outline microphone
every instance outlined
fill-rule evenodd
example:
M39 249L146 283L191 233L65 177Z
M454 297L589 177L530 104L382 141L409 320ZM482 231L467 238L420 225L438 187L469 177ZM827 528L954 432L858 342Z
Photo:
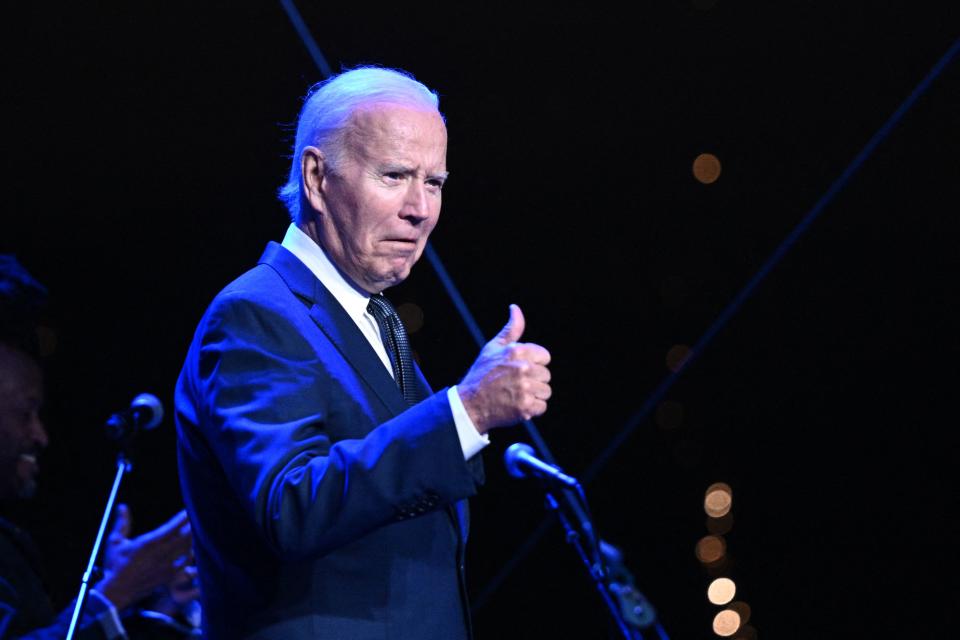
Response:
M575 489L579 486L577 480L563 473L560 469L537 458L531 446L521 443L516 443L508 447L504 455L504 460L508 473L512 476L518 478L532 477L567 488Z
M120 412L114 413L107 421L105 425L108 438L115 440L119 440L140 430L149 430L159 425L163 417L163 409L162 404L156 396L146 393L142 393L135 397L131 403L130 407Z

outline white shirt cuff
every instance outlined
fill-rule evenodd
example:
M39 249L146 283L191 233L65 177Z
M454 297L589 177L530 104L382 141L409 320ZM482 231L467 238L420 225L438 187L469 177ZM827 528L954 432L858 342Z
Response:
M478 432L467 412L458 393L456 385L448 389L447 394L461 446L465 460L474 456L490 443L489 436Z

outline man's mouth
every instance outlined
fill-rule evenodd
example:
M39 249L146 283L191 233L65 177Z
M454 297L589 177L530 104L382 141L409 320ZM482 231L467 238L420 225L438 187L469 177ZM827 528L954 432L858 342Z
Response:
M398 251L403 253L407 253L416 250L418 243L417 239L397 238L389 238L385 241L392 251Z

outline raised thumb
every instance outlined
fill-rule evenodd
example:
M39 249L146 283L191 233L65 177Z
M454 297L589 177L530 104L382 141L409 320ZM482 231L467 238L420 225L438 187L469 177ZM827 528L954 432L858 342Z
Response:
M505 345L518 341L524 332L525 326L525 320L522 312L518 305L512 303L509 307L510 311L510 317L508 321L495 338L498 343Z

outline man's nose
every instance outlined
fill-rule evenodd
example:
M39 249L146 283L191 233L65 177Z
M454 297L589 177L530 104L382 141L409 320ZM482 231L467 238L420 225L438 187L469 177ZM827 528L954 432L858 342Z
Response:
M427 186L422 182L418 180L411 180L406 195L403 211L403 216L417 222L428 218L430 214L430 208L429 195L427 191Z

